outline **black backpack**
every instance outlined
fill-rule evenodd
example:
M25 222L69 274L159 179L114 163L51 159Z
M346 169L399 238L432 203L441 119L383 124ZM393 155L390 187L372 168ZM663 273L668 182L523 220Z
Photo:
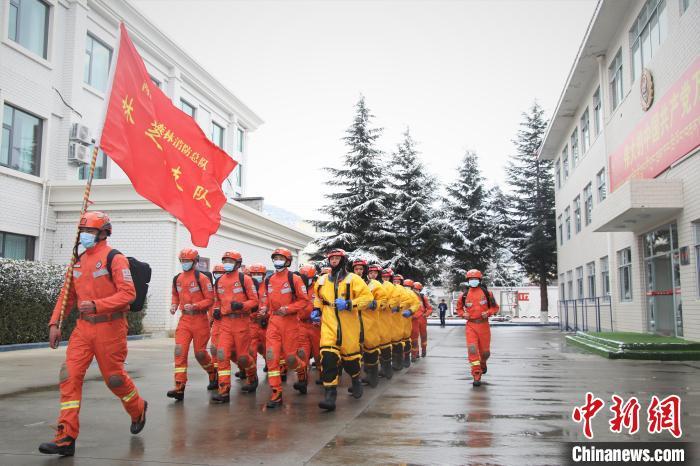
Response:
M488 307L491 308L496 306L496 302L494 297L490 293L486 285L480 282L479 287L483 292L487 301ZM466 299L468 290L462 294L462 303L465 308L466 306Z
M250 299L245 285L245 274L241 271L239 269L239 281L246 297L246 301ZM217 279L215 282L213 282L214 289L215 295L216 293L218 297L218 292L217 285L218 281ZM253 280L253 281L255 285L257 291L257 284L255 280ZM199 282L197 277L197 282L199 287ZM206 274L209 272L201 272ZM177 276L176 275L175 280L176 281L177 280ZM200 292L201 290L201 285L200 287Z
M296 291L295 289L293 277L294 277L294 272L288 270L288 282L291 289L291 290L293 301L296 300ZM269 287L270 277L273 275L268 275L265 279L265 289L267 293L267 291Z
M214 281L212 273L207 271L200 271L196 269L194 271L195 276L195 280L201 294L203 294L201 287L200 281L199 279L201 273L208 277L213 288ZM177 284L177 280L180 275L180 272L173 277L173 281L172 283L173 289L176 289Z
M133 257L127 257L129 267L136 292L136 298L130 305L130 311L135 312L139 312L143 310L151 278L151 268L148 263L142 262ZM107 269L111 278L112 274L111 270L113 258L117 255L123 253L113 248L108 254L107 259Z

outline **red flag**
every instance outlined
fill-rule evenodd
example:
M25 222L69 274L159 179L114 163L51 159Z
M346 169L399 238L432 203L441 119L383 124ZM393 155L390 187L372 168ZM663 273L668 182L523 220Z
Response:
M190 232L193 245L206 247L210 236L218 230L221 218L220 211L226 201L221 185L237 163L208 139L196 122L189 116L173 105L171 101L152 81L141 58L130 39L123 22L120 26L120 44L106 116L100 143L101 148L127 175L138 193L169 212L183 223Z

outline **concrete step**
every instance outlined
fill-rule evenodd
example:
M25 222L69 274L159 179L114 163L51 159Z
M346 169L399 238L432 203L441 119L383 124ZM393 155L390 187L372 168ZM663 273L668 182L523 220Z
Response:
M671 344L671 347L660 344L623 344L620 342L590 336L580 332L575 335L570 335L566 336L566 340L567 344L573 345L595 354L611 359L657 360L666 361L687 361L691 360L695 361L700 360L700 350L696 349L697 345L692 342L687 345L679 344Z

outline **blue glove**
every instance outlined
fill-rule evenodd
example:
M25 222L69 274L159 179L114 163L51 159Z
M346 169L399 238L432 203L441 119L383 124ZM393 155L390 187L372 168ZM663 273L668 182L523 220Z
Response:
M375 299L368 304L368 309L373 310L377 309L377 303Z
M310 319L315 323L319 323L321 319L321 313L320 309L316 308L314 308L311 313L310 315Z
M412 313L410 310L404 310L402 314L404 318L405 317L407 318L409 317L413 314Z
M348 309L351 305L351 301L340 298L339 298L335 300L335 305L337 310L339 311L343 311L348 310Z
M396 313L400 310L398 306L395 306L391 309L392 313Z

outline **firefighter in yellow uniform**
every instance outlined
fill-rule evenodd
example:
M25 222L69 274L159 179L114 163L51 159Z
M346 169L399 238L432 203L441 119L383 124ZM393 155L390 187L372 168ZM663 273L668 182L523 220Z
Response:
M325 391L324 399L319 404L319 408L331 411L335 410L335 404L339 379L339 368L342 362L343 369L352 377L352 397L361 398L363 390L360 378L361 366L362 322L359 315L373 300L373 296L369 288L362 278L346 270L347 256L343 249L334 249L329 252L327 257L332 269L330 274L321 276L318 280L314 308L321 310L321 339L320 346L322 370L321 375Z
M391 294L389 297L389 302L391 315L390 324L390 334L392 349L391 365L392 371L399 371L403 369L402 358L403 360L403 354L402 331L403 333L401 310L402 301L406 300L403 287L394 283L394 280L398 277L402 282L403 278L401 275L395 275L391 267L383 270L382 275L383 281L391 285Z
M408 282L412 286L412 281L408 279L404 280L403 276L396 274L393 279L393 284L401 291L400 308L396 324L399 328L400 338L399 349L399 353L394 352L395 362L395 371L398 367L409 368L411 363L410 358L412 322L412 315L420 309L420 302L415 294L407 284Z
M379 307L379 317L378 321L379 325L380 341L380 361L381 369L379 375L389 379L393 377L393 370L391 365L392 355L392 336L393 318L392 309L396 308L398 312L398 296L388 274L384 280L384 275L380 266L376 264L371 264L368 269L368 277L373 280L379 278L384 293L385 299L383 305Z

